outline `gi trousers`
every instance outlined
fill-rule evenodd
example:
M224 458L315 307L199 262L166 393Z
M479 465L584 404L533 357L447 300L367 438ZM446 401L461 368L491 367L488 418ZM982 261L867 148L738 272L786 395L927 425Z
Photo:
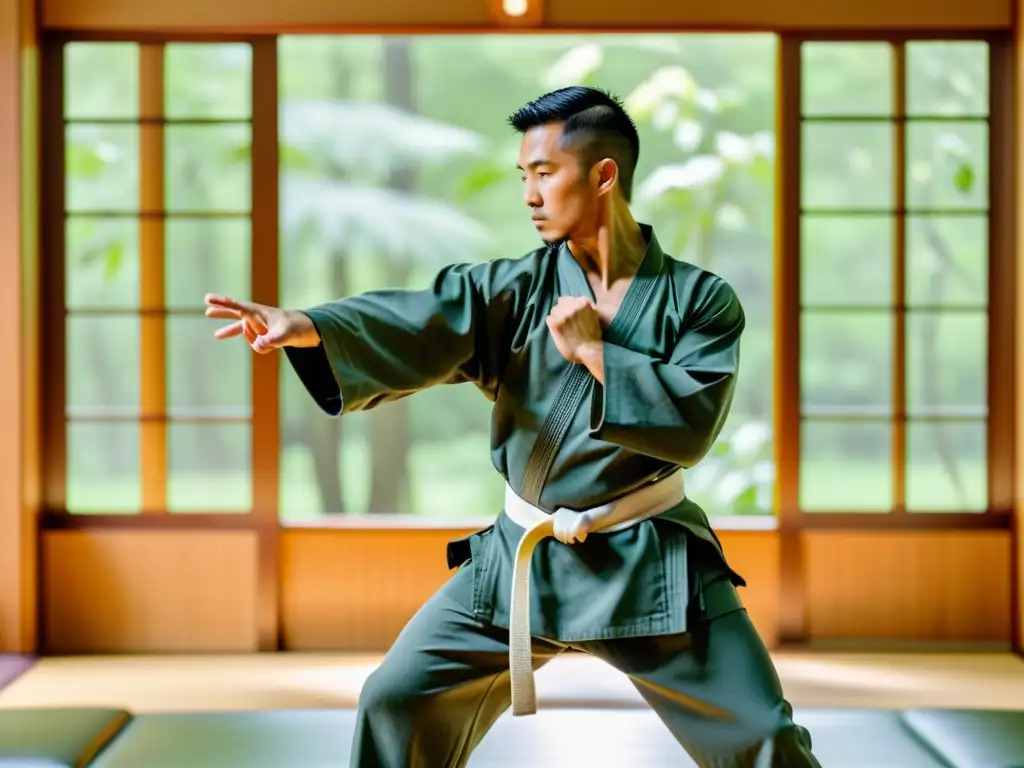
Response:
M491 726L511 705L507 630L483 623L471 612L472 569L462 568L409 621L377 670L368 677L360 696L350 768L463 768ZM741 608L706 621L694 621L686 634L573 643L572 647L602 659L625 674L699 768L821 768L811 752L810 734L792 721L792 708L784 698L774 666L746 611ZM533 642L534 669L539 669L567 647L535 638Z

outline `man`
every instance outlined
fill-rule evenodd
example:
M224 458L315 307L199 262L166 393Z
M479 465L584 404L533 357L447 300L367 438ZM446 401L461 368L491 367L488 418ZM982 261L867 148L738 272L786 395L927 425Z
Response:
M725 280L663 254L650 227L636 223L628 209L640 145L635 127L616 99L596 89L573 87L552 92L518 110L509 121L523 137L519 161L526 203L545 246L521 258L445 267L424 291L371 291L299 313L209 295L207 315L236 321L215 333L221 339L243 334L258 354L282 348L312 397L331 416L369 409L435 385L471 382L493 402L492 460L507 482L506 505L492 526L448 546L448 567L459 570L411 620L361 692L351 766L355 768L449 768L467 765L472 750L511 702L515 715L534 712L531 666L536 669L568 647L592 654L626 673L672 734L700 766L817 766L806 730L794 725L773 665L735 590L745 582L729 567L704 512L685 496L682 470L703 459L724 423L732 400L745 314Z

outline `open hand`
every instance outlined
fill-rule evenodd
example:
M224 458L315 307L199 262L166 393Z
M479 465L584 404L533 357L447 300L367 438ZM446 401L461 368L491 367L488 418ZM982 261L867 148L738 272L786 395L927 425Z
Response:
M599 316L595 304L587 297L568 297L562 296L547 317L546 322L558 350L571 363L584 364L587 349L601 345L602 335Z
M302 312L286 310L264 305L236 300L225 296L207 294L205 300L207 317L233 320L233 322L218 329L213 336L218 339L229 339L243 334L253 350L261 355L282 347L316 347L320 342L318 333L310 318Z

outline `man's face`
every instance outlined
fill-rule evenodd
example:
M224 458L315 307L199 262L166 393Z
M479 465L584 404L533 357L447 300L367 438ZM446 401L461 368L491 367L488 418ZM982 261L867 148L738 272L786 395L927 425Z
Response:
M589 169L584 169L577 154L560 147L563 125L557 123L533 128L523 135L518 165L523 174L524 188L524 200L531 210L534 225L543 240L548 243L556 242L593 227L596 223L598 200L596 179L590 179Z

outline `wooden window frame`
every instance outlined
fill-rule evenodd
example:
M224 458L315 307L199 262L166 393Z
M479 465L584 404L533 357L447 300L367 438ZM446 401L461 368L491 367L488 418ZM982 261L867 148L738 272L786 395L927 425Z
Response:
M1012 530L1014 518L1016 433L1015 394L1016 260L1014 226L1014 165L1004 160L1014 154L1014 55L1012 34L1000 32L987 35L914 32L845 31L828 34L813 32L784 34L780 38L777 85L777 193L775 363L776 506L780 539L780 638L787 643L800 642L807 637L803 532L815 530ZM894 201L898 206L905 196L904 120L905 92L905 43L917 40L958 40L986 42L989 46L988 239L987 471L988 505L984 512L907 512L905 505L905 323L897 321L893 350L894 367L893 400L896 406L893 454L896 508L886 512L803 512L799 499L801 442L801 164L802 103L801 46L809 42L885 42L894 46ZM897 317L904 320L905 248L904 214L900 210L894 234L893 275Z
M278 577L280 523L277 518L279 465L278 438L279 363L277 355L253 356L251 384L252 508L248 513L205 513L171 514L167 508L167 426L170 421L166 403L166 308L164 298L164 126L168 121L163 117L164 51L166 44L178 42L243 42L252 46L251 233L250 272L252 299L272 306L278 302L278 105L276 36L217 37L195 36L77 36L44 35L41 81L42 143L41 259L49 268L43 270L42 328L44 337L43 448L44 461L42 529L165 529L252 530L258 537L258 640L261 651L279 648ZM137 311L142 323L140 469L143 501L140 514L70 514L66 509L65 262L65 140L63 54L65 44L84 40L133 42L140 45L139 92L140 162L140 305Z
M277 521L278 453L261 448L278 443L278 356L253 356L251 403L253 504L249 514L213 513L170 514L166 502L167 473L166 428L170 420L166 404L166 319L169 314L164 301L164 125L174 122L163 117L164 48L169 43L197 41L195 37L144 38L47 35L43 44L42 108L43 114L43 185L41 249L44 263L52 267L44 271L43 329L47 340L45 352L44 439L46 466L43 494L43 519L45 528L110 527L205 527L235 529ZM140 126L140 209L140 306L130 314L140 316L142 335L140 424L142 508L139 514L69 514L66 508L65 263L64 221L65 211L63 45L83 39L134 42L140 45L139 90L140 118L128 122ZM252 144L250 217L252 229L250 263L252 300L275 305L278 300L278 222L277 61L276 36L230 37L199 38L206 43L243 42L252 46Z
M1011 529L1015 492L1015 373L1016 277L1014 227L1015 184L1013 163L1000 161L1015 154L1013 33L886 32L853 30L833 33L778 31L776 113L776 213L774 311L774 450L776 469L775 516L750 521L749 528L778 528L781 559L781 629L784 640L806 637L801 533L808 530ZM982 40L990 45L988 459L989 508L983 513L804 513L799 506L800 415L800 45L805 42L834 40L901 43L913 40ZM278 513L279 455L279 360L277 355L254 356L252 382L252 464L253 506L250 514L166 514L160 490L144 490L147 513L135 515L73 515L64 508L66 479L64 297L64 142L62 50L64 43L82 41L122 41L139 43L154 52L171 42L247 42L253 46L252 110L252 299L273 305L278 302L278 89L277 36L44 33L42 68L41 252L44 265L42 290L43 368L43 494L42 529L195 529L252 530L259 534L260 648L278 648L277 600L280 521ZM161 356L143 361L143 408L161 412L164 386L163 314L154 311L148 348ZM151 260L142 271L142 302L162 299L162 226L153 226L144 241ZM166 449L157 427L143 438L143 488L152 482L166 487ZM158 98L153 86L156 68L153 62L140 73L141 107ZM163 155L161 131L153 129L142 142L142 160ZM143 168L143 194L156 195L163 182ZM437 522L410 520L395 529L439 528ZM894 355L903 354L903 334L898 332ZM715 517L715 527L729 529L732 521ZM339 527L326 522L302 527L332 529ZM903 377L899 373L893 388L902 393ZM902 280L902 258L897 260L896 280ZM903 439L897 430L897 458ZM376 527L360 521L348 527ZM898 247L902 247L902 231L897 230ZM898 169L903 158L893 157Z
M818 529L910 528L915 529L1008 529L1014 502L1014 331L1015 319L1014 282L1016 274L1013 229L1013 169L1001 160L1013 151L1012 123L1013 65L1012 40L1010 34L845 33L825 34L818 33L783 35L779 60L779 102L778 203L779 230L777 238L776 413L777 435L777 505L781 528ZM804 512L799 501L799 480L801 405L800 399L801 137L801 46L806 42L881 42L893 45L894 214L893 285L895 300L891 310L899 321L894 325L892 402L894 507L886 512ZM918 40L957 40L985 42L989 47L988 248L987 463L988 508L980 512L908 512L905 505L906 415L905 258L905 94L905 43Z

